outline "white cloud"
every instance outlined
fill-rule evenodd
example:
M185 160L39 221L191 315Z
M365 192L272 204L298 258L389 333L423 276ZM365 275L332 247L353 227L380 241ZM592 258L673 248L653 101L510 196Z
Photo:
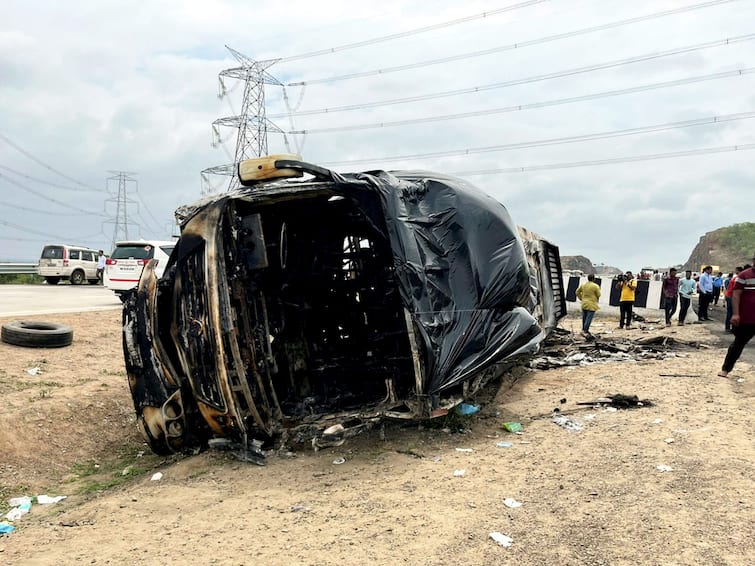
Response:
M45 163L88 185L103 188L109 169L138 172L140 198L151 214L167 225L176 207L200 197L199 171L229 160L222 150L210 148L212 121L240 109L241 85L225 101L217 100L217 73L238 64L223 46L228 45L255 59L284 57L269 70L284 83L390 68L518 43L520 47L472 58L352 80L306 86L299 110L336 107L468 88L529 77L749 34L755 6L742 0L550 42L526 45L534 39L690 5L692 1L605 2L601 0L550 2L327 55L297 59L291 56L389 35L497 9L484 2L421 2L390 0L356 7L347 1L252 3L239 0L138 2L113 0L100 2L6 2L0 29L0 132ZM753 152L744 151L598 166L470 176L469 180L507 205L515 221L551 238L565 254L583 254L595 261L631 268L682 263L703 233L734 222L752 221ZM755 110L755 73L723 79L458 120L309 135L304 140L304 158L315 163L458 150L607 131ZM419 102L316 115L274 120L283 129L311 129L386 122L530 104L746 68L755 60L754 40L594 72ZM595 141L443 157L337 166L337 170L416 168L451 172L587 161L754 143L753 119ZM35 259L46 239L33 231L76 238L101 232L102 216L59 218L46 214L58 206L7 181L7 176L47 195L98 212L105 209L105 194L68 192L0 171L1 217L28 231L0 224L0 259ZM72 183L37 164L0 140L0 164L68 187ZM269 114L286 112L280 87L268 86L265 91ZM108 246L112 227L83 243L98 247ZM286 151L281 135L269 134L270 153ZM301 88L287 89L293 105L300 99ZM39 208L38 214L17 207Z

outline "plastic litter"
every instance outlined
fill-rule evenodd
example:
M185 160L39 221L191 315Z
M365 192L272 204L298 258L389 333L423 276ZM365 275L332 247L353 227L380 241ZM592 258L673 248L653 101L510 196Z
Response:
M568 416L564 415L557 415L552 418L552 422L571 432L577 433L581 431L583 427L582 423Z
M656 469L661 472L668 472L673 471L673 467L672 467L668 465L659 465L655 467L657 468Z
M43 373L41 368L38 366L27 369L26 371L29 375L34 376Z
M470 453L473 452L473 449L469 448L456 448L455 450L458 452Z
M454 477L461 477L465 476L466 470L464 469L458 469L454 471Z
M155 472L151 477L151 481L158 481L162 479L163 475L161 472Z
M743 383L745 381L744 378L739 378L735 381L738 383Z
M32 499L28 496L18 497L9 499L8 502L9 506L13 507L17 507L26 504L32 504Z
M521 423L515 422L504 422L502 425L504 429L508 431L509 432L514 433L521 432L523 429L523 425L522 427Z
M333 460L332 464L336 465L340 465L346 462L345 458L341 457L340 457Z
M37 500L38 504L54 504L60 502L68 496L56 496L52 497L47 495L42 494L37 496Z
M652 420L652 424L660 424L664 421L662 420L664 419L658 418L653 421Z
M0 522L0 534L4 534L11 533L15 530L15 527L6 522Z
M480 409L480 407L476 405L461 403L456 407L456 411L459 415L466 416L471 415L477 413Z
M508 536L496 531L489 534L490 538L492 539L501 546L508 547L512 546L513 540L512 538Z
M672 437L671 437L664 439L664 443L665 442L668 444L672 443L676 440Z
M497 443L496 442L496 446L502 448L509 448L513 446L514 445L510 442L505 441L501 441Z
M513 508L518 508L522 506L522 503L512 498L505 498L503 502L506 507Z
M9 521L13 522L17 521L22 517L28 513L29 513L31 505L29 504L19 507L15 507L5 514L5 518Z

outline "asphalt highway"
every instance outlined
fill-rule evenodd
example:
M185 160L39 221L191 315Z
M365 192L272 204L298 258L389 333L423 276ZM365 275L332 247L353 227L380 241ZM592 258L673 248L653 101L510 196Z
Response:
M43 284L39 285L0 285L0 317L14 317L44 314L82 312L121 308L121 301L112 291L99 285L85 285L75 286L67 284L52 285Z

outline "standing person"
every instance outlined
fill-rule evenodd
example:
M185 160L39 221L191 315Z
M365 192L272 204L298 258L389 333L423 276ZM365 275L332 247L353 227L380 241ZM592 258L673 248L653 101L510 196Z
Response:
M731 318L733 313L732 308L732 294L735 282L740 273L745 269L745 267L737 266L734 273L730 275L725 288L725 301L726 307L725 330L727 333L731 333Z
M680 280L678 289L679 293L680 305L678 323L680 326L685 324L686 315L691 303L691 301L697 287L697 282L692 277L692 271L688 270L685 273L685 277Z
M600 287L595 283L593 274L588 274L586 282L579 286L575 294L582 304L582 331L584 335L590 336L589 328L596 312L599 308L598 302L601 295Z
M664 306L666 326L671 326L671 319L677 308L677 299L679 291L679 281L676 275L676 268L670 268L668 276L663 279L662 284L662 291L664 299Z
M698 283L699 292L698 315L698 321L709 321L708 310L713 298L713 286L712 267L709 265L704 267L703 272L700 276Z
M616 284L616 288L621 290L620 301L620 324L619 328L631 328L633 304L635 299L635 292L637 284L631 271L627 271Z
M755 270L751 267L742 271L736 279L732 293L732 312L731 323L734 339L728 350L721 371L717 374L721 377L728 377L745 346L755 335ZM752 260L755 264L755 256Z
M99 250L98 256L97 269L96 273L98 278L99 284L103 284L103 276L106 263L106 257L103 250Z
M723 273L719 271L713 279L713 304L717 307L720 296L722 288L723 282Z

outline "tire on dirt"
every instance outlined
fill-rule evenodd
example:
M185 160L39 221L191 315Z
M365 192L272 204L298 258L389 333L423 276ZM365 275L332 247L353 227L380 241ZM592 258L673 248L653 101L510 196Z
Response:
M1 333L2 342L17 346L37 348L51 348L64 347L70 345L73 339L73 331L70 327L61 324L37 321L15 321L2 325Z

